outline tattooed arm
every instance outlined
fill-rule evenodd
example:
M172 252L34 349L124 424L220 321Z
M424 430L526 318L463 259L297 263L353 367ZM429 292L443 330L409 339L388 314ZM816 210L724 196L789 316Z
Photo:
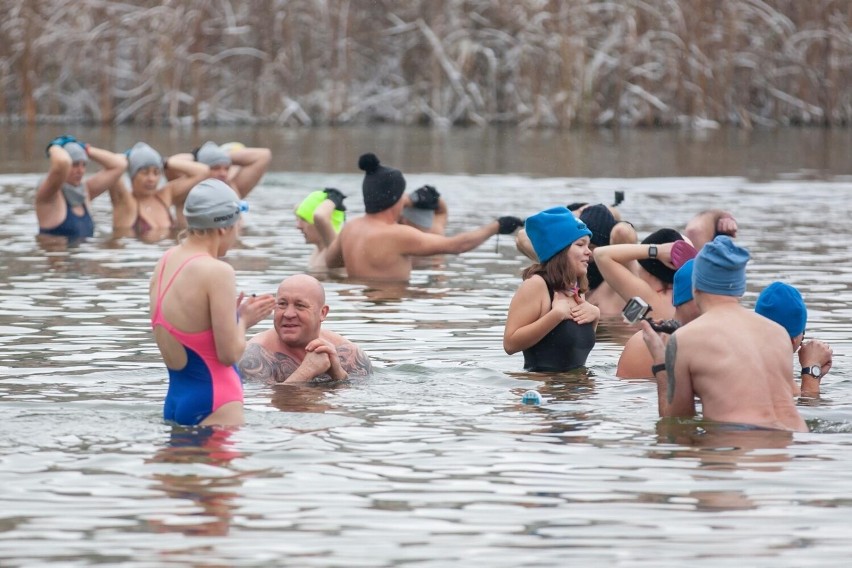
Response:
M373 371L371 362L366 353L361 350L358 346L349 342L347 342L336 346L336 349L342 369L350 376L364 377L370 375Z
M677 360L678 339L676 333L669 337L668 342L664 344L663 338L644 320L641 324L644 339L655 365L654 369L664 361L665 367L654 374L657 386L659 417L694 417L696 412L695 407L694 394L691 384L691 380L683 369L678 369Z
M657 375L658 387L659 410L660 416L679 417L694 417L696 413L695 402L695 397L688 371L682 367L678 368L678 339L676 333L671 335L666 346L665 355L665 370ZM662 398L662 385L664 381L666 396L664 405Z
M247 380L262 380L270 383L321 382L333 380L326 373L328 366L323 364L320 354L307 358L300 364L291 356L278 352L272 353L256 343L249 343L243 355L238 364L238 368L242 377Z

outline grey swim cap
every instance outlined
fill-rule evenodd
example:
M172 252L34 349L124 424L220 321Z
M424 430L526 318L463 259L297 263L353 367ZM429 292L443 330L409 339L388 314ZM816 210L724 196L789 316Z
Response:
M163 165L163 161L161 155L149 145L143 142L138 142L128 151L128 172L131 179L136 175L140 169L146 168L152 166L162 169Z
M207 141L200 147L196 153L196 158L198 162L205 164L208 166L227 165L231 165L231 159L228 153L212 141Z
M83 162L88 163L89 159L84 147L76 142L70 142L62 146L68 153L73 163L79 162Z
M190 190L184 205L184 213L189 228L196 229L226 228L236 224L242 212L248 211L248 203L239 200L235 191L225 183L219 180L210 178L200 182Z

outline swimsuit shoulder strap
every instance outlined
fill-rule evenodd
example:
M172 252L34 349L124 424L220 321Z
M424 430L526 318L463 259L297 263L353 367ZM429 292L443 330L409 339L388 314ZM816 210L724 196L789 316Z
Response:
M170 249L164 256L158 279L157 288L156 300L154 312L152 315L152 322L156 323L161 320L160 315L163 298L177 276L187 264L197 258L202 257L207 255L203 253L193 255L183 261L171 277L163 289L162 282L166 264L169 256L173 249Z

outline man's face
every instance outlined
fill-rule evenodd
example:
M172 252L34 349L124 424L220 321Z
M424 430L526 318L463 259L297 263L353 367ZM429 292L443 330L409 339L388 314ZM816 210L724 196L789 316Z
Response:
M303 235L307 244L319 244L321 241L319 233L314 225L297 216L296 219L296 225L297 227Z
M285 345L296 347L303 347L319 336L321 325L328 311L328 306L324 305L316 292L315 288L306 283L285 281L279 288L277 294L277 301L273 316L274 327L279 338Z
M226 164L220 164L216 165L210 166L210 171L209 173L210 177L224 182L227 182L228 175L230 167Z

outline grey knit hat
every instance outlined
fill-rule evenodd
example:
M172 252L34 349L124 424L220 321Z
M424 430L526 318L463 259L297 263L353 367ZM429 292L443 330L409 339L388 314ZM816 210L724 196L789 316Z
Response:
M196 160L208 166L231 165L231 159L228 153L212 141L208 141L199 147L196 153Z
M131 179L136 175L140 169L155 166L162 170L163 166L163 160L160 154L150 146L143 142L138 142L127 152L128 162L128 173Z
M235 224L239 219L242 212L248 211L248 203L239 200L235 191L225 183L219 180L210 178L200 182L190 190L184 205L184 213L189 228L196 229L226 228Z

